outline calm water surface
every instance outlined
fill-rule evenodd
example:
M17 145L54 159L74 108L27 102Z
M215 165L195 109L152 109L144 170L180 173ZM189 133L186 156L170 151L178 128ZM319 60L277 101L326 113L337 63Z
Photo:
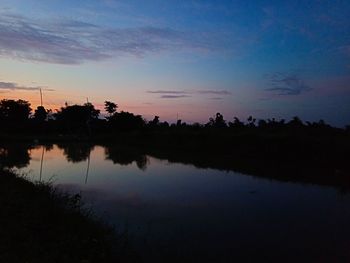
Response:
M172 253L177 256L209 259L213 261L232 261L236 258L254 259L283 258L287 261L301 258L312 261L323 259L334 261L348 260L350 255L350 196L339 193L336 189L324 187L272 181L229 171L220 171L212 169L199 169L194 166L177 163L172 163L149 156L124 156L123 150L114 149L113 153L101 146L93 146L89 155L84 150L59 148L55 145L50 150L40 146L30 150L30 163L20 170L27 173L31 180L50 181L65 190L75 192L81 192L84 200L101 217L121 230L126 229L137 245L154 253Z

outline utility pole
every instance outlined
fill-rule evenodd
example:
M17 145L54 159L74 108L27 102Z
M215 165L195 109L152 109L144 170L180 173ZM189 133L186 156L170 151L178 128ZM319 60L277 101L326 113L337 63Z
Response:
M39 88L40 94L41 104L41 108L43 105L43 101L42 90L43 89Z
M42 177L43 164L44 158L45 148L43 144L42 148L42 152L40 166L39 180L41 183Z
M90 165L90 161L91 149L89 152L87 163L87 167L85 179L85 184L87 184L88 180Z

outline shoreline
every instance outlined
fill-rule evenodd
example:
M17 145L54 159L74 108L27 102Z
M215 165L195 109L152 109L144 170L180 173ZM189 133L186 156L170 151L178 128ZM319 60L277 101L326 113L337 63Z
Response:
M51 185L46 183L34 183L8 170L0 170L0 202L1 206L0 215L0 262L117 262L130 262L125 260L128 249L126 243L126 237L116 233L114 229L96 218L92 213L84 208L79 194L69 195L59 191Z
M62 149L82 148L85 155L89 153L94 145L99 145L107 148L111 158L118 154L123 154L132 159L136 160L143 156L148 155L161 159L187 164L191 164L199 168L209 168L239 172L245 174L264 178L291 182L331 186L343 191L350 191L350 166L348 162L348 156L350 156L350 138L349 134L323 135L316 136L303 134L264 134L244 133L238 134L224 133L205 133L201 132L183 133L163 133L159 132L145 133L137 132L133 133L119 133L93 136L91 137L74 135L58 136L53 135L43 136L15 136L7 135L7 139L0 134L0 147L6 148L6 144L19 144L24 143L30 146L58 144ZM88 156L80 156L82 160Z

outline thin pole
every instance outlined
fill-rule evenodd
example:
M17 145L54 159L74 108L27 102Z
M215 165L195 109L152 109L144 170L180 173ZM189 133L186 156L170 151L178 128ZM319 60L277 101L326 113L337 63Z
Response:
M90 162L90 157L91 151L90 151L88 156L87 167L85 180L85 184L87 184L89 172Z
M40 172L40 179L39 179L41 183L42 177L42 172L43 166L44 154L45 150L44 152L44 146L42 146L42 153L41 157Z
M43 105L43 101L42 90L40 87L39 91L40 91L41 105L42 107Z

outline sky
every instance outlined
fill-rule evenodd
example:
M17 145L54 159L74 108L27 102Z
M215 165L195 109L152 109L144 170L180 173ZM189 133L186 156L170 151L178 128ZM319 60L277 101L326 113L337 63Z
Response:
M250 115L258 118L291 118L296 115L304 120L315 121L322 119L333 125L342 126L350 123L350 9L350 0L271 1L195 0L48 0L0 0L0 99L27 99L35 108L40 102L39 88L43 90L44 106L55 110L66 104L81 104L89 101L102 110L104 100L116 101L120 110L141 114L148 120L157 115L163 120L174 122L178 118L189 123L206 121L217 112L221 112L226 120L231 121L235 115L244 121Z

